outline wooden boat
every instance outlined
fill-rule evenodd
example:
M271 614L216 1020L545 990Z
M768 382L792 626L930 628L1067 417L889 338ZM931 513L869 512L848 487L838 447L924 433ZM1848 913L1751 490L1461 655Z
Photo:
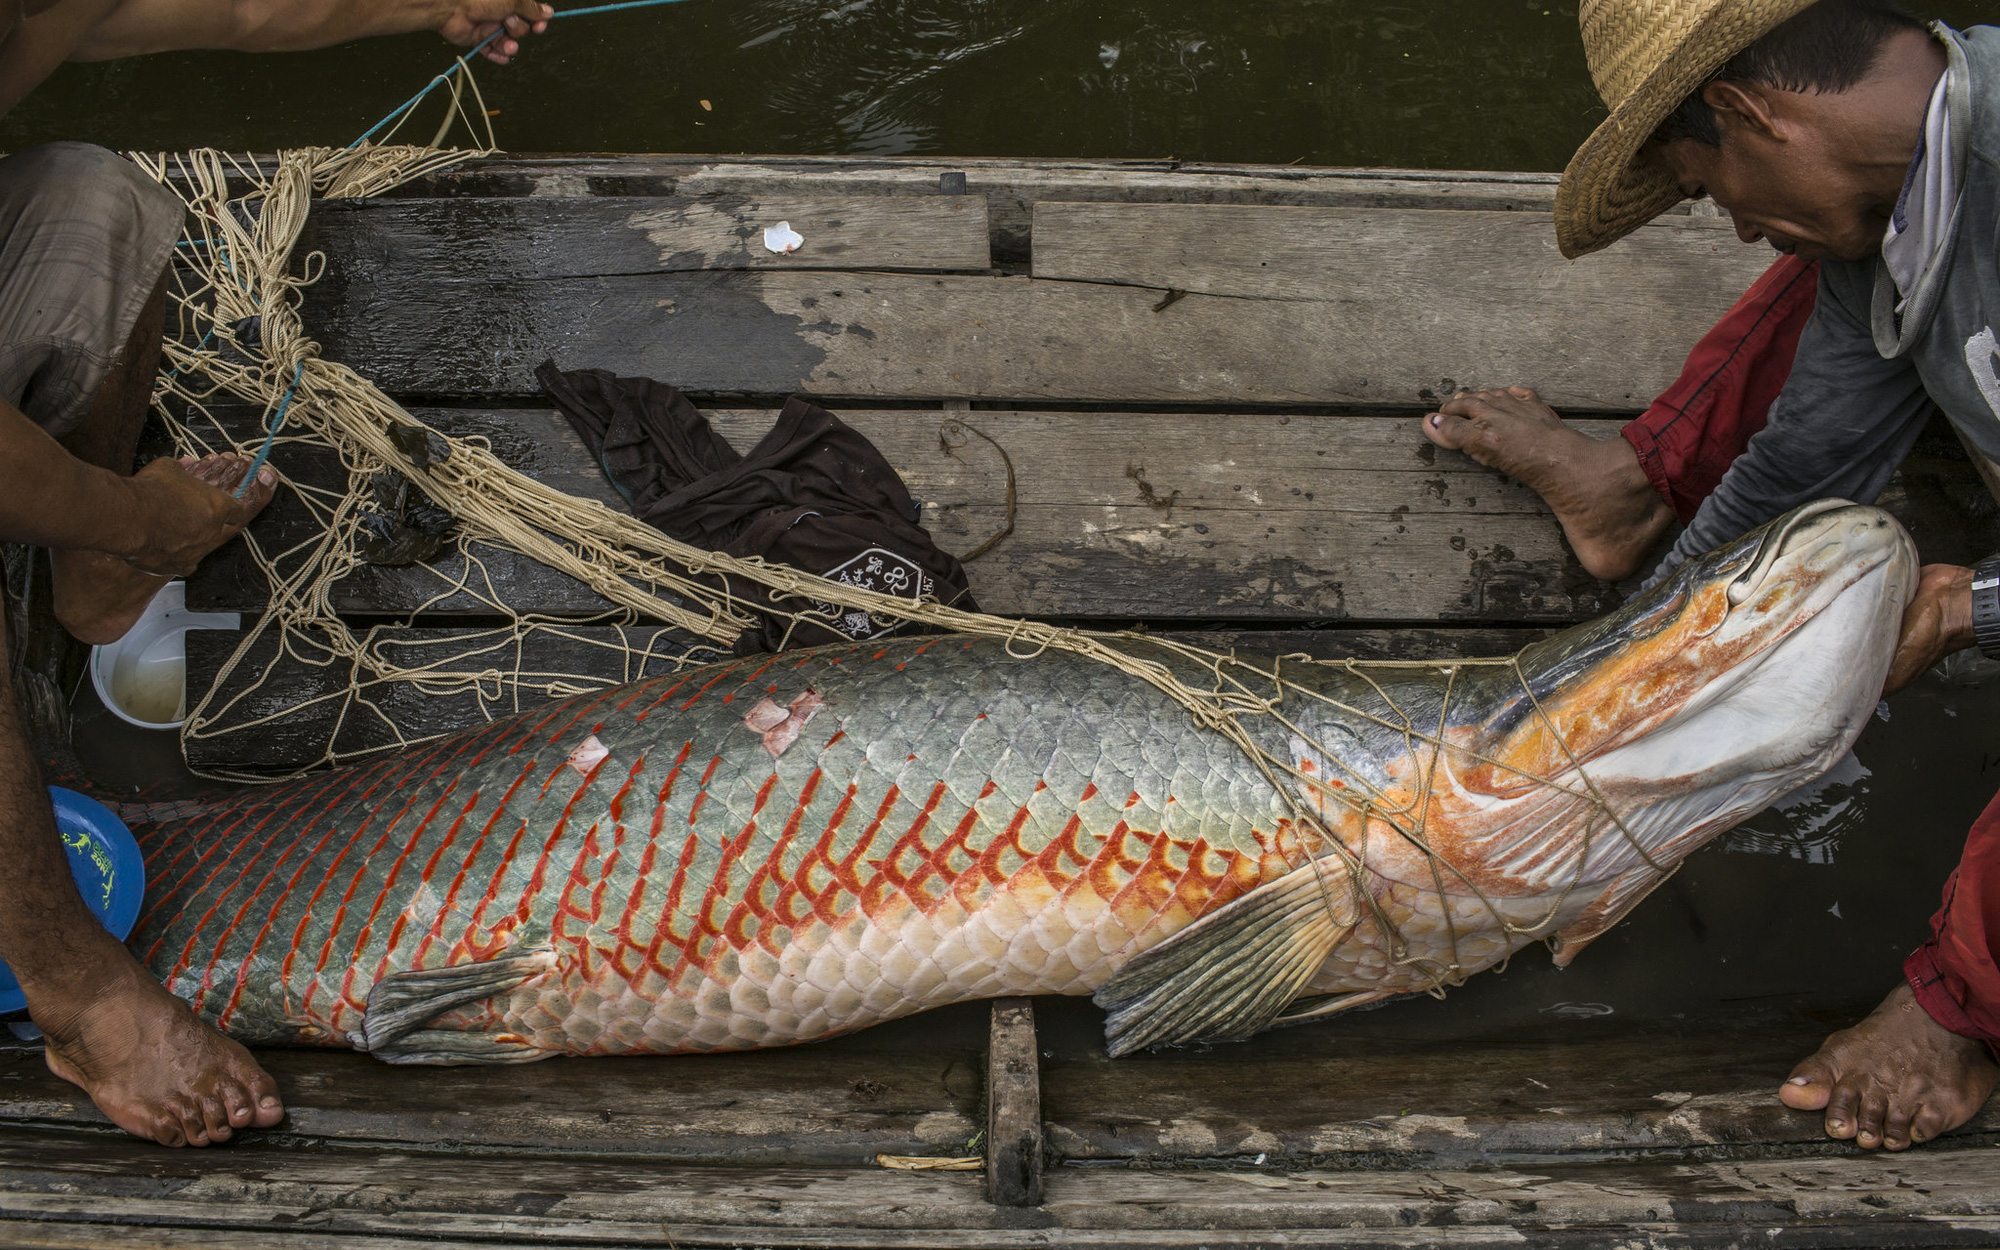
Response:
M739 447L759 437L787 393L812 394L870 436L900 469L946 547L969 550L1005 524L1009 459L1019 492L1013 534L971 569L988 611L1156 628L1269 650L1381 659L1496 654L1609 607L1621 592L1584 574L1532 492L1422 440L1414 417L1461 386L1527 382L1606 438L1675 376L1686 350L1766 263L1713 215L1673 214L1584 263L1562 262L1550 230L1551 175L1095 162L613 156L493 159L440 173L385 200L321 205L305 242L329 258L305 317L329 357L347 362L444 430L484 434L517 467L574 493L616 500L529 375L543 359L670 380L698 397ZM814 1047L746 1055L412 1072L337 1053L267 1052L292 1107L285 1127L220 1150L172 1153L122 1138L29 1051L0 1059L0 1242L22 1246L481 1245L1115 1246L1800 1244L1960 1245L2000 1239L2000 1110L1914 1155L1874 1158L1834 1144L1769 1092L1849 1004L1811 998L1730 1022L1674 1023L1675 1004L1724 989L1657 988L1633 1025L1526 971L1493 989L1215 1050L1106 1060L1091 1007L1053 1002L955 1010ZM1974 466L1946 432L1933 433L1888 498L1933 559L1970 559L2000 545ZM491 614L443 568L363 568L340 586L336 607L424 654ZM1703 916L1701 864L1632 922L1639 940L1684 944L1692 913L1718 948L1779 957L1774 914L1841 953L1861 940L1781 905L1793 882L1745 856L1728 866L1778 900L1754 916ZM191 761L208 769L287 769L316 758L330 729L331 708L300 712L267 732L193 742ZM498 553L482 566L517 610L582 621L606 606L574 581ZM263 580L235 551L208 561L187 592L197 610L256 612ZM472 700L389 693L384 704L409 733L433 733L478 717ZM531 668L623 672L582 625L523 658ZM281 708L346 685L347 674L289 665L260 697ZM192 636L190 687L214 683L233 637ZM257 523L272 546L304 536L310 517L279 504ZM782 257L761 247L761 229L784 219L807 241ZM338 465L299 456L284 466L301 481L339 485ZM343 751L379 745L383 729L357 716L341 729ZM1006 451L939 432L957 417ZM1941 846L1917 869L1940 881L1953 856Z

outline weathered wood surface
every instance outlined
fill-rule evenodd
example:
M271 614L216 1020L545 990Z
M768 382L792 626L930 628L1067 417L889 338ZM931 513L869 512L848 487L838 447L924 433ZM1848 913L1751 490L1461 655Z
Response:
M299 251L323 250L331 272L505 274L522 281L699 270L856 270L983 271L990 267L988 211L982 197L932 196L750 196L337 201L318 204ZM773 253L764 245L764 230L784 221L806 241L792 254Z
M645 627L558 625L540 627L519 638L511 631L442 627L379 627L371 637L384 654L410 669L436 664L443 671L481 674L480 690L448 695L398 682L353 687L351 667L311 663L280 652L275 636L263 635L226 678L221 673L242 640L238 632L201 630L187 635L188 689L219 692L204 718L221 727L255 726L233 733L200 732L184 741L185 758L194 768L280 774L314 766L330 751L343 758L477 725L571 692L581 683L616 684L669 671L684 650L694 663L722 657L671 629ZM1540 630L1411 630L1399 631L1172 631L1166 635L1218 650L1273 655L1310 654L1317 658L1406 659L1509 654L1546 633Z
M711 156L505 157L454 167L405 189L408 194L434 196L621 196L932 195L945 172L965 173L968 193L985 199L990 206L996 261L1022 264L1030 255L1034 204L1041 201L1168 202L1407 208L1457 207L1480 211L1549 210L1557 181L1554 174L1383 169L1333 169L1151 160L1106 161L758 156L719 161Z
M1042 202L1035 206L1034 277L1127 285L1247 300L1294 302L1294 325L1314 343L1344 340L1341 368L1390 379L1421 361L1437 362L1443 374L1424 380L1434 395L1448 396L1461 388L1529 382L1557 402L1642 409L1679 374L1688 349L1770 264L1769 254L1743 245L1725 219L1664 217L1583 261L1565 261L1556 246L1551 217L1541 213L1248 206Z
M1038 1098L1049 1176L1064 1163L1243 1166L1264 1155L1266 1166L1458 1167L1637 1157L1708 1158L1853 1154L1824 1136L1817 1116L1787 1110L1775 1098L1776 1083L1824 1034L1796 1027L1682 1035L1634 1034L1575 1042L1424 1042L1347 1030L1287 1050L1282 1043L1107 1060L1100 1049L1042 1039ZM990 1040L987 1003L967 1003L810 1047L710 1056L562 1059L514 1068L432 1068L419 1076L352 1052L270 1049L257 1052L284 1092L289 1118L279 1129L243 1138L286 1145L537 1152L546 1155L640 1157L686 1165L856 1166L877 1155L980 1155ZM112 1130L79 1091L50 1075L35 1051L0 1053L0 1136L25 1129ZM1939 1146L1999 1151L2000 1099Z
M1789 1110L1776 1100L1777 1083L1821 1038L1817 1028L1766 1028L1721 1034L1600 1036L1583 1045L1542 1042L1462 1044L1369 1037L1354 1030L1258 1057L1166 1052L1118 1061L1066 1047L1042 1064L1044 1120L1050 1157L1152 1165L1194 1158L1241 1161L1259 1156L1300 1165L1342 1159L1429 1165L1606 1154L1697 1156L1720 1151L1844 1152L1825 1137L1819 1116ZM1993 1141L2000 1132L2000 1099L1956 1135L1967 1143ZM1229 1080L1216 1080L1216 1064L1228 1065Z
M1928 1150L1912 1157L1549 1166L1477 1170L1305 1171L1242 1168L1215 1172L1059 1171L1048 1175L1043 1205L1022 1211L985 1204L977 1178L961 1174L680 1167L667 1171L628 1162L239 1149L170 1153L136 1143L49 1133L0 1134L0 1219L107 1229L107 1245L139 1245L133 1226L236 1236L284 1234L315 1238L418 1238L446 1242L687 1246L1288 1246L1338 1243L1359 1246L1709 1246L1949 1246L1989 1244L2000 1228L2000 1190L1988 1149ZM92 1244L29 1230L44 1245Z
M1621 596L1581 571L1540 498L1517 482L1424 440L1413 419L1295 415L886 411L863 409L839 414L880 448L923 506L923 521L946 550L971 551L1005 524L1006 466L992 446L951 426L958 418L995 440L1013 462L1019 491L1015 533L968 569L980 606L995 614L1114 619L1383 622L1450 621L1468 624L1569 623L1609 610ZM518 611L580 617L610 607L573 580L518 556L485 548L472 566L453 556L430 568L361 568L334 588L333 606L346 615L491 615L499 593ZM2000 517L1951 434L1929 433L1880 501L1913 531L1927 560L1973 561L2000 545ZM552 410L419 409L417 414L448 434L484 437L510 466L568 493L622 506L566 422ZM267 580L241 546L231 546L204 562L188 586L189 606L208 611L258 612L267 600ZM318 532L310 513L285 492L250 531L267 552L286 550ZM333 456L280 445L279 468L306 485L338 488L346 479ZM768 409L711 411L711 423L740 449L751 449L775 417ZM241 443L253 444L259 412L223 408L218 414ZM1583 421L1577 427L1597 437L1614 437L1617 422Z
M1006 1207L1033 1207L1041 1202L1044 1143L1040 1098L1039 1053L1033 1002L1025 997L997 1000L992 1004L991 1029L987 1054L986 1191L989 1202Z
M482 273L443 264L347 272L333 267L305 302L304 324L327 352L391 393L475 397L535 393L532 370L543 361L654 377L696 392L864 399L1280 405L1419 404L1458 385L1535 385L1563 411L1620 410L1642 406L1671 380L1691 342L1650 338L1637 368L1630 341L1553 342L1539 320L1514 303L1478 303L1435 291L1428 305L1434 319L1406 334L1394 328L1402 313L1360 286L1345 305L1191 294L1177 300L1148 287L1021 277L794 271L706 271L523 281L504 269ZM1598 285L1607 301L1634 289L1620 267L1578 272L1577 285Z
M969 552L1002 528L1006 519L1006 463L990 444L953 426L958 419L994 440L1014 465L1018 498L1014 534L968 568L981 608L1002 615L1175 619L1396 621L1453 620L1471 624L1579 620L1610 608L1619 593L1581 571L1540 499L1521 485L1424 440L1415 420L1332 416L842 410L839 415L877 445L923 507L923 521L946 550ZM332 604L347 614L491 613L489 580L518 611L580 616L609 606L576 582L524 559L495 552L472 571L455 558L428 569L360 569L336 588ZM448 434L484 436L514 468L566 491L621 506L572 430L553 411L420 409L417 414ZM232 546L204 563L189 585L189 606L211 611L257 611L266 602L267 582L243 549ZM304 507L282 496L250 530L267 552L309 540L317 526ZM281 448L274 460L285 473L310 486L337 487L346 479L334 456ZM708 414L718 431L746 452L770 427L770 410L717 410ZM221 416L249 444L257 415L236 409ZM1615 434L1615 422L1584 422L1580 427L1601 438ZM464 576L480 593L451 593Z
M977 1154L974 1143L983 1127L985 1005L967 1004L930 1017L931 1035L905 1025L885 1035L850 1038L806 1049L729 1055L547 1062L518 1068L394 1068L361 1054L337 1051L263 1050L258 1060L280 1084L288 1118L274 1133L244 1136L302 1146L332 1145L642 1157L681 1164L860 1167L882 1154L928 1156ZM38 1051L0 1053L0 1151L15 1130L36 1125L102 1129L116 1141L116 1131L78 1090L50 1076Z

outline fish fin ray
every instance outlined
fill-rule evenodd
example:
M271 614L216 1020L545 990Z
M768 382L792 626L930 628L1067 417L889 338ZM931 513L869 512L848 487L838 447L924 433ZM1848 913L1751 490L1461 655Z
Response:
M1322 860L1310 863L1235 900L1137 956L1096 991L1093 1001L1107 1010L1106 1035L1108 1053L1115 1057L1148 1047L1204 1040L1242 1040L1266 1028L1298 995L1354 922L1340 912L1349 897L1336 867Z
M1558 968L1567 967L1582 950L1620 922L1655 889L1666 881L1671 874L1643 864L1616 877L1585 909L1579 917L1549 940L1553 961Z
M381 1049L371 1052L375 1058L391 1064L416 1065L520 1064L550 1058L553 1052L527 1044L508 1034L466 1032L454 1030L419 1029L401 1036Z
M512 990L555 967L553 951L543 949L516 955L432 969L395 973L376 982L370 991L360 1033L364 1049L380 1056L445 1012L460 1006Z

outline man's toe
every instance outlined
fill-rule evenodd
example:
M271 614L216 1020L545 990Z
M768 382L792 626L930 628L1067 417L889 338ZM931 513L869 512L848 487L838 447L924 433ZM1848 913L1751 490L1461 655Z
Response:
M1859 1092L1852 1081L1838 1081L1834 1085L1826 1106L1825 1127L1829 1136L1842 1140L1854 1138L1858 1126Z
M1883 1127L1882 1145L1891 1152L1907 1149L1912 1143L1911 1133L1914 1114L1921 1105L1918 1097L1899 1096L1889 1107Z
M1779 1090L1780 1099L1790 1108L1805 1111L1816 1111L1828 1108L1835 1082L1834 1074L1819 1055L1814 1055L1799 1064Z
M1879 1085L1874 1085L1861 1098L1855 1140L1858 1145L1871 1149L1879 1147L1883 1140L1885 1123L1888 1117L1888 1098Z
M1452 449L1460 449L1472 434L1472 422L1461 416L1440 412L1428 414L1423 423L1424 434L1434 443Z
M246 1061L250 1063L250 1072L247 1079L243 1082L253 1107L252 1123L258 1128L269 1128L281 1122L286 1114L274 1080L246 1056Z
M216 1142L229 1140L233 1132L228 1111L220 1097L204 1094L196 1099L204 1130L210 1140Z

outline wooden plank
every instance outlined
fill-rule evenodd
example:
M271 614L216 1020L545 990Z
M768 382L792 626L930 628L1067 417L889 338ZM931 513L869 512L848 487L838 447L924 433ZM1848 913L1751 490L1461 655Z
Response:
M1329 416L847 410L840 415L879 447L923 507L923 521L946 550L969 552L1006 524L1007 459L1013 463L1018 499L1014 534L969 568L974 593L985 610L999 614L1167 620L1569 622L1607 610L1619 595L1581 570L1538 496L1501 475L1426 442L1412 420ZM505 553L483 553L479 569L453 557L433 569L359 569L334 589L334 608L345 614L493 614L489 581L519 611L575 616L609 608L572 580ZM619 505L565 420L548 410L417 410L447 433L483 435L515 468L561 489ZM259 611L267 599L266 580L242 547L231 547L205 562L188 587L190 605L206 611ZM317 526L303 506L282 496L250 530L265 551L283 551L312 538ZM276 463L299 482L337 488L346 478L333 456L281 450ZM770 410L720 410L708 414L719 432L746 450L770 427ZM254 415L221 414L249 442ZM948 424L962 418L1001 449ZM1585 422L1585 432L1609 437L1615 423ZM452 592L463 578L480 592Z
M991 1029L987 1060L986 1180L988 1201L1003 1207L1034 1207L1042 1202L1043 1139L1039 1087L1039 1053L1032 1000L1024 998L996 999L991 1008Z
M280 1085L288 1111L281 1128L244 1139L307 1146L394 1147L427 1152L473 1147L486 1152L530 1151L542 1156L641 1157L678 1165L821 1167L870 1165L878 1154L931 1156L965 1154L982 1128L981 1089L987 1015L983 1004L969 1003L827 1043L790 1050L692 1057L561 1060L514 1068L446 1067L412 1073L352 1052L297 1049L259 1050L258 1060ZM50 1076L38 1051L0 1053L0 1146L34 1125L103 1130L102 1142L122 1140L81 1091Z
M1219 1083L1211 1076L1221 1055L1154 1054L1136 1062L1069 1050L1042 1064L1043 1113L1051 1159L1157 1165L1195 1157L1299 1166L1346 1158L1416 1168L1598 1154L1693 1153L1752 1149L1809 1152L1843 1149L1827 1141L1819 1116L1792 1111L1776 1101L1775 1084L1823 1035L1816 1025L1677 1035L1669 1042L1644 1034L1593 1037L1587 1045L1534 1042L1468 1044L1367 1036L1367 1025L1356 1020L1336 1050L1274 1042L1260 1054L1230 1054L1230 1081ZM2000 1099L1953 1137L1969 1146L2000 1133Z
M931 196L752 196L490 199L394 199L327 202L316 207L299 251L324 250L331 269L359 275L399 271L497 275L533 280L710 269L984 271L990 267L988 213L982 197ZM806 241L790 254L773 253L764 245L764 230L785 221Z
M1977 1245L2000 1229L2000 1186L1986 1148L1924 1150L1910 1155L1752 1161L1629 1162L1411 1171L1234 1168L1220 1171L1065 1170L1050 1174L1044 1204L1024 1212L986 1205L970 1175L853 1169L666 1168L641 1162L428 1155L408 1152L217 1150L172 1154L134 1142L51 1133L0 1134L0 1216L12 1229L30 1223L254 1233L572 1245L1073 1246L1327 1245L1390 1246L1695 1246L1728 1245L1824 1246ZM114 1232L104 1244L136 1244Z
M459 165L412 186L409 193L440 196L825 195L934 195L942 172L963 172L969 191L990 204L996 262L1023 263L1030 257L1033 210L1038 201L1182 202L1404 208L1460 207L1480 211L1549 210L1557 181L1553 174L1251 165L1163 160L976 159L760 156L721 161L705 156L623 156L501 157Z
M1504 349L1510 370L1493 383L1534 382L1565 412L1643 408L1679 367L1627 368L1632 344L1597 341L1565 363L1519 308L1465 310L1441 293L1427 302L1437 318L1414 334L1377 334L1378 307L1192 295L1166 306L1159 290L1020 277L827 272L695 272L522 281L501 275L475 278L443 265L358 275L332 269L306 300L305 327L325 351L392 393L472 397L533 394L532 370L543 361L660 378L690 391L766 395L802 393L837 399L1080 401L1254 405L1419 404ZM1469 358L1462 344L1485 339L1507 344ZM1621 277L1606 269L1590 279L1615 289Z
M1552 216L1533 212L1428 211L1181 204L1104 204L1045 202L1036 205L1034 274L1037 278L1136 285L1164 291L1299 303L1299 324L1337 327L1379 353L1371 360L1348 351L1356 369L1393 376L1403 359L1431 363L1433 394L1447 396L1462 388L1526 383L1551 396L1599 396L1594 406L1642 407L1677 378L1689 349L1767 268L1770 253L1743 245L1725 219L1664 217L1583 261L1566 261L1556 247Z
M1540 499L1519 483L1424 441L1413 419L1256 414L848 411L840 414L880 448L923 506L923 521L946 550L969 551L1005 524L1006 465L995 448L946 424L955 416L992 438L1014 463L1019 503L1015 534L968 569L981 606L994 613L1084 618L1372 623L1450 620L1467 624L1572 623L1615 605L1618 592L1581 572ZM349 615L456 614L491 617L501 595L519 611L581 617L610 607L577 583L518 557L490 550L472 567L453 557L430 569L359 568L333 590L335 610ZM1942 423L1928 431L1880 501L1915 535L1927 561L1969 563L2000 546L2000 511L1985 496L1963 451ZM440 430L486 438L508 463L560 490L620 505L567 423L550 410L419 409ZM266 579L241 547L231 546L204 563L189 585L189 603L201 610L255 612L266 602ZM259 518L251 532L267 551L286 550L318 532L308 512L286 494ZM334 488L346 480L333 457L280 448L278 465L301 482ZM770 428L771 410L711 411L714 426L740 448L749 448ZM254 441L258 413L226 409L219 414L242 442ZM1598 438L1615 435L1614 421L1578 421L1576 427Z
M198 769L282 774L315 766L330 749L341 759L471 727L592 683L613 684L667 671L691 640L665 629L609 626L540 627L517 643L510 633L479 634L464 628L385 627L375 631L376 644L405 667L441 666L484 673L479 691L450 695L402 683L360 687L349 701L351 669L281 654L275 638L263 637L225 679L220 674L240 644L240 633L196 630L187 637L189 691L220 690L207 716L219 727L255 725L254 730L198 733L182 743L187 762ZM1168 633L1200 646L1267 655L1311 654L1321 658L1399 659L1505 655L1546 633L1538 630L1204 631ZM698 663L713 653L696 651L689 658ZM460 660L476 644L486 651Z

